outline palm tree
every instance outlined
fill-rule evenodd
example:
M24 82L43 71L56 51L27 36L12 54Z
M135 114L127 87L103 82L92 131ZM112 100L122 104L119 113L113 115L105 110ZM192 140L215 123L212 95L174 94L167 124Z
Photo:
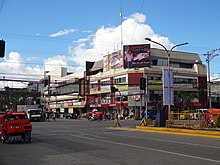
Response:
M184 107L184 109L189 109L190 103L192 101L196 98L198 98L198 94L196 93L189 92L183 91L178 91L178 95L182 98L182 102Z

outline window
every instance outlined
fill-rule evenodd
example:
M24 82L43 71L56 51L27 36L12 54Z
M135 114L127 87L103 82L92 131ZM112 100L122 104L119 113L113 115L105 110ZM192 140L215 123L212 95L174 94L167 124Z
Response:
M161 81L161 77L157 77L150 76L146 77L149 79L148 80Z
M105 80L107 81L102 81L101 84L101 86L106 86L110 85L110 80Z
M90 88L97 88L98 86L98 84L96 83L91 83L90 86Z
M189 78L180 78L176 77L175 79L174 77L174 83L184 83L193 84L197 84L197 79Z
M119 84L125 82L126 82L126 77L119 77L121 78L116 78L115 80L115 84Z

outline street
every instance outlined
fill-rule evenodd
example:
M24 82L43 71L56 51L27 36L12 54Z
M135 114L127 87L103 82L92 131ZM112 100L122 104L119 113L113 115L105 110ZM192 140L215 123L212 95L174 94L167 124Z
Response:
M143 165L147 164L152 165L173 165L180 164L195 165L220 164L220 139L210 138L185 136L147 132L143 132L124 130L118 130L117 128L113 128L113 121L100 121L102 122L93 121L70 119L63 120L59 119L59 120L47 122L32 122L33 125L32 140L30 144L21 143L9 144L0 144L1 153L0 154L0 165L56 165L107 165ZM124 120L120 122L122 127L133 128L141 122L137 120Z

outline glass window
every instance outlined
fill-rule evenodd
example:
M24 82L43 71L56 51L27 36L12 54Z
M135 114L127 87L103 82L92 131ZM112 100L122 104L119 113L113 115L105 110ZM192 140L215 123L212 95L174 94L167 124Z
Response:
M126 82L126 77L119 77L121 78L116 78L115 80L115 84L117 84L121 83Z

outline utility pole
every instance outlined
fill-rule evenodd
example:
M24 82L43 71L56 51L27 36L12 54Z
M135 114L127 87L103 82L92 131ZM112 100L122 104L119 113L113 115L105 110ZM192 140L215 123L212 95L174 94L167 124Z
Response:
M170 57L172 52L174 48L181 46L186 45L189 43L187 42L175 45L169 50L162 44L158 42L151 40L151 38L145 38L145 40L146 40L161 46L162 47L163 47L167 54L167 58L168 64L167 63L168 71L168 92L167 94L168 98L167 102L163 102L164 105L168 105L168 127L170 127L171 119L171 105L173 105L173 98L172 100L173 95L173 91L171 89L171 85L173 84L171 84L173 80L172 71L170 68L171 66L170 61ZM166 98L164 94L165 99L163 100L166 100Z
M215 54L216 51L220 51L220 48L216 49L214 49L210 51L206 52L208 53L203 55L206 56L206 59L205 59L208 65L208 96L209 104L209 108L212 108L212 104L211 100L212 102L211 95L211 82L210 73L211 75L210 67L210 63L213 58L217 56L220 56L220 54L217 53Z

